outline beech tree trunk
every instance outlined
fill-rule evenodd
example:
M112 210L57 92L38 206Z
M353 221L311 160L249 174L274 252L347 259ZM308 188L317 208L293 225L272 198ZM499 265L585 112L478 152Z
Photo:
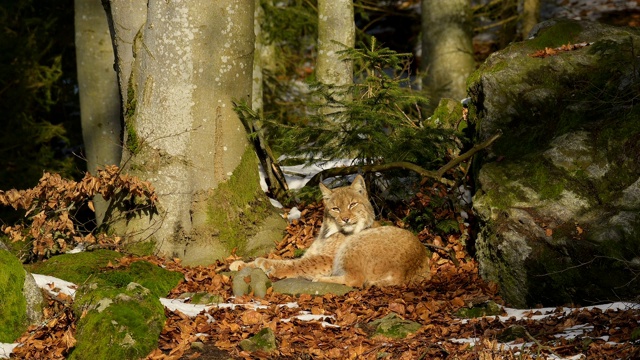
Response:
M318 49L316 69L316 76L318 81L324 84L331 85L344 89L353 84L353 61L344 59L338 52L355 46L355 29L353 0L318 0ZM323 110L325 115L334 120L338 120L335 115L343 110L339 107L328 107ZM336 98L340 101L348 101L348 96L343 91L342 95L338 90Z
M276 61L274 45L267 42L266 34L263 31L261 23L264 19L264 11L261 5L261 0L255 0L254 24L255 42L255 48L253 66L252 110L261 115L263 114L264 100L263 101L264 88L263 84L264 80L264 70L271 71L275 70Z
M75 0L74 6L75 14L75 38L82 130L87 167L87 171L95 175L98 168L107 165L118 165L122 154L121 131L121 105L118 90L117 76L114 67L114 54L106 15L101 0ZM107 207L106 202L98 195L94 199L96 220L100 225Z
M155 244L156 252L163 256L180 257L187 264L204 264L228 256L234 248L242 255L262 246L254 242L257 234L265 235L264 226L266 219L272 227L269 238L261 237L265 244L273 245L274 235L280 240L285 222L274 220L277 216L260 188L255 155L248 143L246 131L234 111L232 100L251 102L254 37L254 0L130 1L112 0L110 10L114 32L122 97L126 99L123 109L125 120L125 154L121 165L126 172L152 182L159 196L158 214L131 219L123 230L129 243L151 239ZM128 209L120 208L116 215Z
M430 90L434 98L433 104L438 104L437 99L445 97L460 100L466 97L466 81L468 77L475 69L475 63L473 57L470 5L470 0L422 0L422 70L426 72L425 87Z
M540 10L540 0L522 0L522 16L521 29L523 38L526 39L528 35L534 26L539 22Z

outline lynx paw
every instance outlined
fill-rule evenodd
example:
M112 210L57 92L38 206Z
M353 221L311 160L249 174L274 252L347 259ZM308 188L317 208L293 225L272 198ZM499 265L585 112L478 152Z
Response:
M270 261L269 259L261 258L257 258L253 263L255 267L262 269L267 275L272 274L275 270L274 266L273 265Z
M247 266L247 265L248 264L241 260L236 260L229 265L229 270L232 271L238 271L242 269Z

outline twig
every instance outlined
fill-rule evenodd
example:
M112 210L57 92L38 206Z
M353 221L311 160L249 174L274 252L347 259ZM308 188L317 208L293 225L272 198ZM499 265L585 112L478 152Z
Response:
M409 170L417 173L421 176L427 178L431 178L450 186L454 185L453 181L442 177L445 173L462 162L472 157L475 153L488 147L502 135L502 131L498 133L482 143L476 145L468 151L453 159L436 171L427 170L416 164L409 162L397 162L375 165L357 165L326 169L313 176L305 186L305 187L318 185L320 181L326 178L343 175L347 175L362 172L368 173L375 172L381 172L400 169Z
M454 264L457 267L459 267L459 262L456 257L455 252L453 249L446 248L446 247L439 246L432 244L428 244L427 242L426 246L430 248L444 252Z
M533 341L534 343L538 345L540 349L549 351L552 354L556 357L559 358L563 358L560 356L555 352L553 350L551 347L544 345L543 345L536 339L525 329L525 333L529 339Z

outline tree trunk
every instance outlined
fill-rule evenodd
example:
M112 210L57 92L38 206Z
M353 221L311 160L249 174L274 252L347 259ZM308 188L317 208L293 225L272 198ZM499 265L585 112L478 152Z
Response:
M260 4L262 0L255 0L254 27L254 32L256 37L255 44L255 49L253 67L253 80L252 103L252 110L257 112L262 118L264 102L263 98L264 88L263 84L264 78L264 70L271 71L275 70L276 61L274 45L267 42L266 34L263 31L261 24L264 18L264 10Z
M75 38L82 130L88 171L96 176L98 167L103 167L107 165L119 164L122 152L121 133L120 98L118 94L117 76L114 67L114 54L106 15L100 0L75 0L74 8L75 12ZM101 223L107 208L106 202L99 195L94 198L97 223Z
M337 86L343 90L336 93L336 101L348 101L348 96L345 89L353 84L353 61L345 60L339 52L355 46L355 30L353 0L318 0L318 51L316 69L317 80L323 84ZM336 106L322 110L324 114L338 121L332 114L339 113L343 109Z
M521 29L523 38L526 39L528 35L534 26L539 22L540 8L540 0L523 0L522 5L522 16Z
M422 69L426 72L425 87L431 91L434 97L433 103L437 104L439 98L445 97L459 100L466 97L466 81L468 77L475 69L475 63L473 57L472 37L470 19L470 0L422 0Z
M254 37L253 28L254 0L168 2L161 0L144 1L129 8L114 0L111 5L114 28L128 20L132 11L146 13L146 20L139 26L122 26L119 31L126 32L126 37L119 38L115 30L115 39L120 67L120 83L127 100L124 107L126 132L126 156L121 163L125 171L153 183L159 196L158 214L128 220L126 227L127 241L155 240L157 252L163 256L180 257L187 264L208 263L227 256L236 247L240 253L247 252L258 246L246 240L258 234L267 218L273 219L273 209L260 189L255 154L248 145L247 134L233 109L232 100L251 102ZM271 220L276 229L269 234L280 236L284 223ZM129 72L124 54L132 54ZM142 17L138 16L132 22L137 25ZM273 238L263 240L271 245Z

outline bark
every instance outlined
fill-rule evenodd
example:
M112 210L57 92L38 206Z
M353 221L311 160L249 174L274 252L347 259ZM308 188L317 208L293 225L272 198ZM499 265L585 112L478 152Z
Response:
M318 51L316 69L317 80L324 84L337 86L344 89L353 84L353 63L349 60L345 60L339 52L355 46L355 30L353 0L318 0ZM324 110L325 115L330 115L341 111L341 107L332 107ZM348 97L343 94L337 94L337 101L348 101Z
M261 24L264 18L264 10L260 4L262 0L255 0L254 24L255 42L255 49L253 67L252 109L262 117L264 103L263 98L264 88L263 84L264 80L264 71L274 71L276 63L275 50L274 45L267 42L267 37L262 28Z
M123 26L121 31L127 33L126 41L116 41L122 75L120 81L127 102L124 108L127 134L126 148L128 153L122 164L125 171L152 182L159 196L158 216L146 216L128 221L126 228L128 241L151 239L156 241L156 251L162 255L182 258L188 263L203 263L227 256L235 246L244 249L248 229L238 227L242 219L251 218L254 224L260 223L270 214L262 203L267 202L259 187L255 155L248 146L247 134L233 109L232 100L251 102L254 37L253 21L254 0L225 1L221 0L177 1L150 0L142 3L146 18L141 27ZM113 1L111 11L115 26L121 25L120 16L129 17ZM133 59L127 79L125 54L129 47Z
M87 171L95 175L98 168L107 165L119 165L122 150L121 139L120 99L118 93L117 75L114 69L114 54L106 15L100 0L75 0L74 8L75 12L75 40L82 129L87 167ZM94 200L97 223L101 223L107 207L106 203L100 196L96 196Z
M426 72L425 87L431 91L434 97L433 103L437 104L439 98L445 97L456 99L462 99L466 97L466 81L468 77L475 69L475 63L473 57L470 5L469 0L422 0L422 70Z
M529 33L535 25L539 22L540 8L540 0L522 0L522 16L521 29L523 38L527 38Z

